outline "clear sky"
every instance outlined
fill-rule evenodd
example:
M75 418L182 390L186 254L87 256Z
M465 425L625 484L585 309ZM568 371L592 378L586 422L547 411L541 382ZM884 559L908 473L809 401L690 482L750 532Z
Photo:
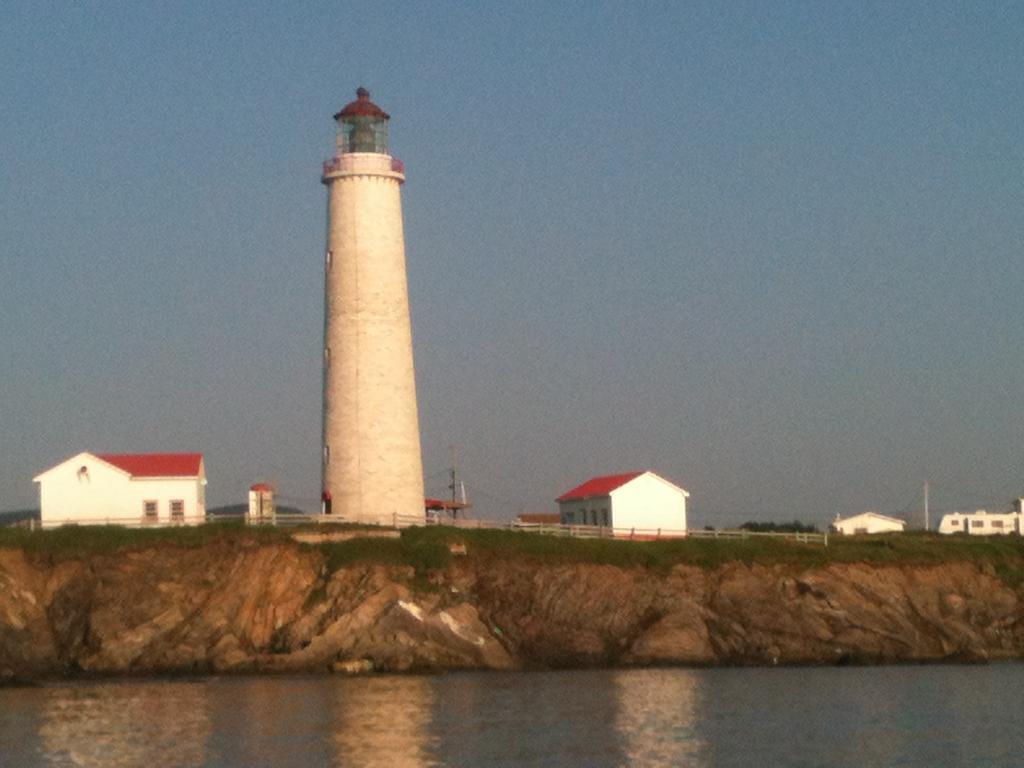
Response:
M38 505L34 474L77 452L202 451L207 459L209 505L243 502L249 483L269 479L286 500L312 507L318 495L325 194L318 164L332 153L335 113L364 84L391 117L391 148L408 168L403 198L427 493L442 494L452 444L480 517L554 510L553 497L594 474L652 468L691 491L691 524L720 526L755 519L828 521L835 514L874 510L918 514L922 483L930 479L933 509L1004 507L1024 489L1024 5L1018 2L642 3L45 3L4 2L0 28L0 510Z

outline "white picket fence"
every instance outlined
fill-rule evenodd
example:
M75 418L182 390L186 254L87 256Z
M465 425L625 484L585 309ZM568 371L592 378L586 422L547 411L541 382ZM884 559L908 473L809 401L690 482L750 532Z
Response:
M24 521L22 527L26 527L32 530L50 530L67 526L116 526L124 528L143 529L152 529L168 527L182 527L202 525L211 521L205 517L189 517L173 520L147 520L140 517L120 518L119 517L107 518L50 520L44 522L34 518Z
M506 523L476 520L442 520L432 524L468 528L485 528L522 531L544 535L588 539L608 539L645 541L690 538L730 539L775 538L828 546L828 534L818 533L753 532L741 529L712 530L694 529L687 530L675 529L664 529L632 528L563 524L525 523L514 521Z
M605 539L641 541L651 541L690 538L715 539L739 539L772 538L828 546L828 533L801 533L755 532L739 529L712 530L694 529L687 530L632 528L563 524L527 523L514 520L508 522L474 519L456 519L428 516L424 521L423 517L392 515L391 527L396 529L418 525L439 526L465 529L509 530L548 536L587 539ZM115 525L134 528L152 528L173 525L195 525L204 522L193 519L172 523L163 522L155 523L136 519L102 519L66 521L48 521L43 527L36 521L33 527L50 529L66 525ZM348 522L334 515L310 514L278 514L258 522L279 527L295 527L305 525L330 526ZM212 523L245 520L237 516L221 516L207 515L205 522Z
M535 523L473 519L457 519L428 516L425 521L428 526L454 527L461 529L509 530L559 537L587 539L605 539L647 541L689 538L722 539L772 538L828 546L828 533L753 532L741 529L710 530L696 529L685 530L679 529L630 528L582 525ZM290 514L278 516L264 523L278 526L317 525L329 525L347 522L336 516L328 515L306 515ZM424 524L423 518L411 516L393 515L390 527L401 528Z

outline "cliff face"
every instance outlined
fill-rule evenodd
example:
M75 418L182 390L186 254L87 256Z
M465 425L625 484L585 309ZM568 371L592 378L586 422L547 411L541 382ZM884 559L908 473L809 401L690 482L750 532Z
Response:
M730 564L710 571L681 565L666 573L593 565L548 565L503 561L484 563L465 558L425 582L406 567L356 564L329 574L318 551L287 544L244 544L216 544L197 549L159 548L52 564L13 550L0 550L0 677L30 678L82 671L108 674L195 671L405 670L625 664L761 664L924 661L1018 657L1024 655L1024 601L986 568L965 563L935 567L836 565L811 570L794 567Z

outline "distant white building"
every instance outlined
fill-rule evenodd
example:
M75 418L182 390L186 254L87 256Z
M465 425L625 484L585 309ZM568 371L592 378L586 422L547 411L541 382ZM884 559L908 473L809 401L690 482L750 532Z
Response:
M995 535L1020 534L1022 529L1022 515L1018 512L989 513L985 510L977 510L971 513L961 512L955 512L944 515L940 521L939 534L967 533L973 535Z
M205 492L206 480L202 454L196 453L125 454L97 454L82 452L39 474L34 479L40 486L41 524L45 527L69 524L167 525L197 524L205 521Z
M256 483L250 487L246 523L251 524L274 523L276 516L276 508L273 487L266 483Z
M865 512L846 518L836 517L832 524L834 530L843 535L876 534L880 533L903 532L907 523L902 520L873 512Z
M628 535L633 531L645 534L661 532L684 534L686 530L686 500L689 495L687 491L651 471L595 477L557 497L561 524L601 526L615 529L616 535Z

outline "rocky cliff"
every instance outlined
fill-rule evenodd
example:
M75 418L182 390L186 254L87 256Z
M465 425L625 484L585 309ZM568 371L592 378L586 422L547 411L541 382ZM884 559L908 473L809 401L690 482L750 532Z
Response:
M838 564L815 567L729 563L708 570L682 564L660 571L599 565L456 558L445 568L418 576L405 566L357 563L330 571L320 550L293 543L217 542L199 548L159 547L59 561L0 548L0 677L32 678L80 673L119 674L226 671L506 669L539 666L678 664L814 664L991 659L1024 656L1022 593L1006 585L988 566L963 563L926 567Z

